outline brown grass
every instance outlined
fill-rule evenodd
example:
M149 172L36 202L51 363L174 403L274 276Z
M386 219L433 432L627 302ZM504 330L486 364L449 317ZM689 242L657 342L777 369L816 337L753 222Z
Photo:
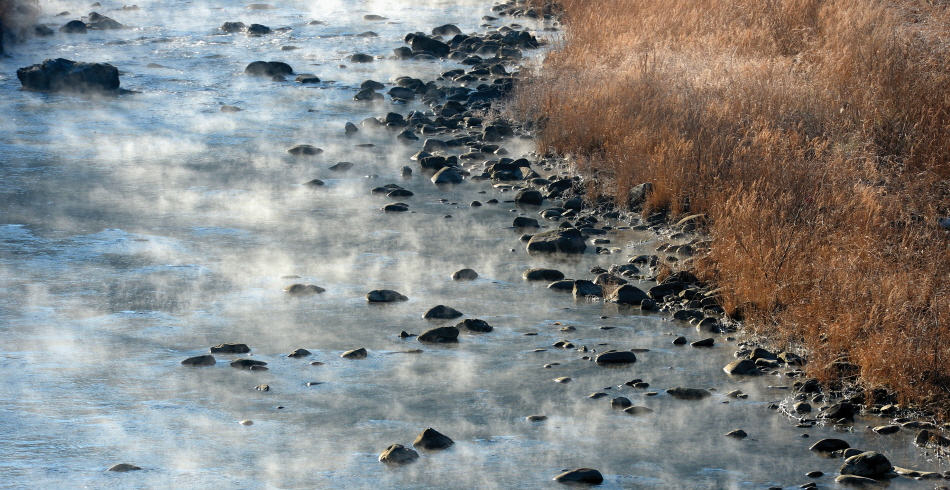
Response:
M597 178L602 193L617 196L621 206L630 187L646 181L656 186L646 209L707 214L713 245L710 255L696 262L697 274L723 288L725 307L780 343L805 345L810 353L809 372L828 382L836 378L835 362L844 360L858 365L865 386L893 389L904 403L914 402L939 410L950 410L950 368L948 318L950 295L948 237L936 219L950 215L950 14L950 3L942 1L808 0L604 0L591 9L587 0L563 0L565 34L541 66L523 85L515 108L540 125L539 148L575 156L581 170Z

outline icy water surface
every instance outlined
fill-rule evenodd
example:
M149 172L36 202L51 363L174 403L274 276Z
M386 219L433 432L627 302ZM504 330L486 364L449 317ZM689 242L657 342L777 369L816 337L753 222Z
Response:
M118 5L44 1L42 21L56 27L95 10L132 28L29 40L0 61L0 380L0 487L17 488L561 488L550 479L565 468L593 466L607 477L601 488L791 488L810 480L803 473L824 470L819 485L831 487L840 461L819 458L806 449L819 438L839 435L855 446L883 451L896 464L927 470L942 469L911 444L910 433L882 437L864 430L865 420L843 435L823 426L803 430L766 407L787 397L791 379L773 376L750 380L729 380L720 368L731 360L736 345L719 336L715 348L673 347L671 333L695 340L704 335L661 314L577 301L520 278L526 268L552 265L574 278L589 278L590 267L616 264L656 246L629 232L607 236L622 252L554 263L527 255L516 231L505 229L518 214L534 216L538 209L516 209L509 194L475 182L440 190L418 171L404 180L399 171L422 145L394 143L394 133L344 135L344 122L426 107L352 101L361 81L408 75L426 80L460 65L450 61L387 61L355 65L345 59L356 52L389 56L407 34L451 22L468 32L480 31L491 2L471 0L390 1L278 1L271 10L248 10L242 2L145 1L133 12ZM110 99L20 92L15 69L56 57L110 63L120 68L123 88L141 92ZM496 326L490 334L464 334L456 346L427 345L397 337L402 330L417 334L433 326L420 315L442 303ZM426 427L434 427L457 443L405 467L389 468L376 460L388 444L409 444ZM237 356L219 355L216 367L186 368L179 362L222 342L247 342L252 358L268 362L269 371L240 371L227 366ZM584 354L551 346L562 338L595 350L648 348L629 369L604 369L580 358ZM314 86L243 76L244 66L255 60L282 60L323 80ZM416 193L405 199L413 213L385 214L379 208L393 199L370 194L372 187L394 182ZM285 29L257 38L217 30L225 20ZM663 390L677 386L715 388L713 398L693 402L671 399ZM609 408L608 399L621 394L656 411L638 418ZM410 299L390 305L367 304L365 294L373 289L396 289ZM281 290L294 282L320 285L326 293L293 298ZM304 142L326 150L316 157L294 159L284 150ZM467 266L481 275L473 282L452 282L451 273ZM516 139L503 144L515 157L531 151L530 142ZM363 360L340 359L341 352L363 346L370 354ZM104 470L124 461L145 470L113 474ZM891 488L932 488L934 484L898 479ZM751 434L742 442L722 436L737 427ZM635 377L651 383L648 391L622 385ZM739 388L751 395L744 401L725 397L724 393ZM314 353L304 360L285 357L299 347ZM341 160L355 164L346 173L327 170ZM470 208L469 202L493 198L502 203ZM327 183L317 190L300 184L316 177ZM240 106L242 113L221 113L221 104ZM547 415L545 422L526 422L527 415ZM588 399L594 391L607 391L610 398ZM389 20L365 21L366 14L384 15Z

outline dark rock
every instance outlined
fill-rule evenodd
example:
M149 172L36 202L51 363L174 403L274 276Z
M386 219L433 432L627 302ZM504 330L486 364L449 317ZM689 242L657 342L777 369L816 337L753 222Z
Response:
M68 34L86 34L88 29L85 23L79 20L72 20L67 23L58 29L60 32Z
M731 362L722 369L728 374L733 375L741 375L760 374L760 372L757 368L755 362L747 359L740 359Z
M628 364L635 363L637 359L634 353L629 351L624 351L608 350L608 351L601 353L596 356L595 361L598 364Z
M292 284L292 285L285 287L284 291L291 295L298 296L310 295L319 294L325 292L325 289L315 285L296 284Z
M483 320L477 319L467 319L455 325L457 329L462 330L463 328L473 332L486 333L493 331L493 327Z
M445 327L439 327L428 330L419 336L418 340L423 342L442 343L458 343L459 329L449 326Z
M122 472L135 471L142 470L142 468L138 466L132 464L124 463L120 463L111 467L106 471L115 472Z
M425 450L433 451L446 449L454 444L453 440L432 428L427 428L417 436L413 443L413 447Z
M604 480L602 474L597 470L589 468L578 468L559 474L553 480L562 483L574 483L601 484Z
M455 281L468 281L477 279L479 277L476 271L472 269L466 268L454 272L451 277Z
M871 451L867 451L854 456L848 457L840 469L841 475L852 475L870 478L881 478L886 476L893 470L893 466L885 456L877 452Z
M705 398L711 396L711 393L703 389L680 387L666 390L668 394L675 398L685 400L696 400Z
M181 360L181 364L187 366L199 367L204 366L212 366L216 364L215 358L211 355L202 355L188 358L182 361Z
M418 452L410 448L407 448L400 444L394 444L389 446L383 451L379 457L379 461L383 463L395 465L401 465L413 462L419 458Z
M809 448L811 451L822 452L831 452L850 448L850 445L844 440L833 438L827 438L818 441Z
M462 312L444 305L437 305L439 306L433 306L421 317L427 320L453 320L463 315Z
M544 232L534 235L527 245L527 251L530 253L547 253L583 254L587 246L581 233L575 229L557 229Z
M609 294L608 299L615 303L621 304L640 305L645 300L649 300L648 295L637 287L628 284L624 284Z
M289 354L288 355L287 357L294 358L301 358L306 357L312 355L312 353L311 352L307 350L302 348L298 348Z
M269 77L291 75L295 72L289 64L277 61L255 61L246 66L244 73L247 74L256 76Z
M215 346L211 347L210 350L211 353L228 354L242 354L250 352L250 348L245 344L241 343L225 343Z
M366 297L368 302L399 302L408 301L407 297L396 291L392 290L374 290L367 293Z
M24 90L59 92L114 92L118 90L120 85L118 69L109 64L78 62L60 58L45 60L41 63L18 69L17 76Z
M310 156L317 155L323 152L323 149L307 144L300 144L302 145L297 145L287 150L287 154L288 153L295 156Z
M257 360L241 358L235 360L230 363L230 366L235 368L248 370L252 369L256 366L265 366L268 364L266 362Z
M340 355L341 358L350 359L365 359L368 355L368 351L364 348L359 348L351 350L345 352Z
M552 282L564 279L564 274L560 271L554 269L540 268L534 268L526 271L522 275L524 280L533 281L541 281Z
M539 191L531 189L523 189L516 194L515 198L515 202L521 204L536 205L540 206L543 202L543 196Z

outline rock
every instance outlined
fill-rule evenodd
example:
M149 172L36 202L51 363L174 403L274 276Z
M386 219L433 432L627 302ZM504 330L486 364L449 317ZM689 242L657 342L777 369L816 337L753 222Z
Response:
M647 407L639 406L630 406L632 407L624 408L624 412L631 415L644 415L655 412L654 410Z
M744 375L761 374L754 362L748 359L740 359L731 362L723 368L726 373L732 375Z
M458 343L459 330L455 327L447 326L445 327L439 327L428 330L419 336L418 340L422 342L443 343Z
M641 305L644 300L649 300L648 296L645 292L634 286L628 284L624 284L609 294L608 299L613 302L618 304Z
M457 310L443 305L438 305L429 309L423 316L424 319L449 319L449 320L461 317L463 314Z
M850 445L844 440L833 438L827 438L818 441L809 448L811 451L820 452L831 452L850 448Z
M744 430L738 429L736 429L724 434L728 437L739 439L743 439L747 437L748 435Z
M265 366L268 364L266 362L257 360L241 358L235 360L230 363L230 366L236 368L241 369L245 369L249 370L254 368L254 366Z
M421 35L412 35L410 42L413 52L426 51L430 52L438 57L447 57L451 50L450 46L440 41Z
M711 396L711 393L703 389L680 387L666 390L668 394L675 398L685 400L696 400L705 398Z
M277 61L256 61L249 64L245 69L244 73L255 76L270 77L292 75L294 72L291 66L286 63Z
M628 398L624 397L617 397L610 400L610 407L614 409L624 409L628 408L632 406L632 402Z
M311 352L307 350L302 348L298 348L289 354L288 355L287 357L294 358L301 358L306 357L312 355L312 353Z
M142 468L138 466L132 464L124 463L120 463L111 467L106 471L115 472L122 472L135 471L142 470Z
M487 333L493 331L493 327L483 320L477 319L467 319L456 325L456 329L462 330L463 328L469 331L483 333Z
M457 281L469 281L477 279L479 276L475 270L467 268L456 271L452 274L452 280Z
M323 152L323 149L307 144L301 144L293 147L287 150L287 153L297 156L311 156L319 154Z
M368 355L368 351L364 348L359 348L351 350L345 352L340 355L341 358L350 359L365 359Z
M285 292L291 295L298 296L310 295L319 294L325 292L325 289L315 285L309 284L308 285L302 284L293 284L284 288Z
M431 181L435 184L460 184L464 180L461 174L455 169L451 167L445 167L440 170L434 175L431 177Z
M407 297L396 291L392 290L374 290L367 293L366 298L368 302L399 302L408 301Z
M870 478L881 478L886 476L893 470L893 466L885 456L877 452L871 451L867 451L846 459L840 470L841 475L852 475Z
M529 253L553 253L576 254L583 254L587 247L582 234L576 229L571 228L567 229L559 229L547 231L534 235L526 246Z
M536 229L540 228L540 224L536 219L520 216L513 219L512 226L515 228L531 228Z
M565 277L563 273L557 270L544 268L534 268L526 271L522 275L524 280L533 281L541 281L552 282L561 280Z
M98 63L76 62L62 58L45 60L41 63L18 69L17 76L24 90L52 92L74 92L78 93L101 92L116 92L120 86L118 69L112 65L104 63Z
M355 63L368 63L374 61L374 57L370 55L363 53L357 53L352 55L348 58L350 62Z
M67 23L59 28L59 32L70 34L86 34L88 29L85 23L79 20L72 20Z
M584 280L575 280L573 286L573 294L575 297L582 298L588 296L601 296L603 293L603 289L599 286L590 281Z
M240 343L224 343L212 347L208 350L212 353L227 354L242 354L250 352L250 348L246 344Z
M410 448L407 448L400 444L394 444L389 446L380 454L379 459L380 462L393 465L401 465L413 462L419 458L418 452Z
M604 480L602 474L597 470L589 468L578 468L559 474L553 480L562 483L574 483L601 484Z
M180 362L182 365L196 367L208 366L212 366L216 364L215 358L211 355L202 355L188 358Z
M516 203L530 205L542 205L544 199L542 195L539 191L531 189L523 189L517 193L514 199Z
M848 402L840 402L829 407L821 416L828 419L853 419L856 412L856 409L854 405Z
M609 350L599 354L595 358L595 362L598 364L631 364L636 362L636 357L634 353L629 351L623 351Z
M429 451L442 450L446 449L454 444L453 440L432 428L427 428L417 436L413 443L413 447Z

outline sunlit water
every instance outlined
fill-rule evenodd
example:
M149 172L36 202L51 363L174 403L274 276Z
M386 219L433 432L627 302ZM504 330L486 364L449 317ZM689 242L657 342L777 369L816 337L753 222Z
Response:
M248 11L242 2L139 2L139 12L58 2L43 3L44 21L55 27L95 9L133 28L36 39L12 48L0 71L0 374L0 487L50 488L559 488L551 479L563 469L588 466L605 473L603 488L758 488L800 485L809 470L825 471L819 483L830 486L841 460L821 459L806 450L816 439L837 434L832 428L796 429L790 420L766 408L788 395L784 376L732 381L721 370L736 347L721 336L712 350L671 346L672 333L696 339L703 335L661 314L581 302L520 278L527 268L550 265L575 278L589 278L588 268L618 263L653 247L634 234L608 236L623 252L555 263L527 256L516 232L505 228L517 214L534 215L537 209L514 210L510 195L475 182L440 190L418 171L407 181L399 173L422 144L395 144L392 132L344 136L344 122L426 107L353 102L360 81L409 75L427 80L458 65L450 61L381 61L355 66L344 59L355 52L389 56L407 34L453 21L466 32L481 31L491 3L471 0L278 2L277 9ZM111 63L121 70L122 87L142 93L101 99L20 91L15 69L55 57ZM440 303L496 326L489 334L463 334L457 346L435 346L398 338L400 330L418 334L431 327L420 315ZM880 437L865 429L863 420L842 436L854 446L884 451L895 464L929 470L942 469L911 444L911 433ZM427 426L454 438L456 445L405 467L389 468L376 460L388 444L409 444ZM179 362L222 342L245 342L270 371L240 371L227 366L237 356L219 355L216 367L186 368ZM552 344L563 338L596 350L647 348L631 369L604 369ZM311 86L244 76L243 68L254 60L281 60L324 81ZM372 187L395 182L417 194L406 199L414 213L385 214L379 208L393 199L369 194ZM657 412L635 418L586 395L607 388ZM226 20L291 29L256 38L216 30ZM716 388L713 398L696 402L674 400L662 391L677 386ZM399 290L411 300L393 305L367 304L365 293L382 288ZM294 282L317 284L328 291L316 297L290 297L281 289ZM284 150L304 142L327 150L319 156L295 159ZM469 266L482 276L474 282L452 282L450 274ZM146 471L110 474L105 469L119 462L135 463ZM370 350L365 360L341 360L340 352L360 347ZM529 141L505 142L514 157L530 152ZM642 377L659 396L622 385ZM892 488L925 488L931 484L898 479ZM751 395L747 401L727 398L723 394L738 387ZM356 164L345 174L327 170L339 160ZM751 434L741 442L723 436L737 427ZM297 347L314 352L306 360L285 357ZM317 190L299 184L316 177L327 183ZM468 203L495 197L503 202L475 208ZM220 113L221 104L239 105L241 113ZM388 21L364 22L364 14L386 15ZM541 423L524 420L534 414L550 417ZM552 381L561 375L575 378L567 385ZM379 37L353 37L370 30Z

